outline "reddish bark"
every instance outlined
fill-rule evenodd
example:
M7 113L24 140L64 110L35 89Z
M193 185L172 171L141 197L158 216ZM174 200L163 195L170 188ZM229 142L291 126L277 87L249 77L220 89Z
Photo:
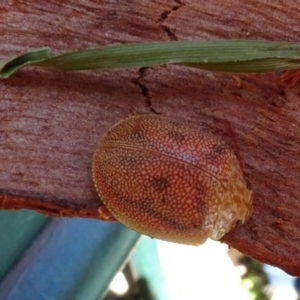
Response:
M254 193L254 207L252 216L244 226L238 226L221 240L231 246L256 259L279 267L291 274L300 276L300 203L300 162L300 116L299 87L278 84L279 74L234 76L230 74L215 73L178 66L163 66L154 68L66 73L38 68L26 68L7 80L0 80L0 209L30 208L54 216L97 217L98 199L92 183L91 168L92 155L100 137L112 124L128 115L129 111L144 112L156 111L161 114L188 120L196 124L207 123L213 130L217 120L228 120L233 131L246 178ZM32 48L48 46L57 53L83 48L116 43L154 41L231 38L261 39L283 41L299 41L299 1L248 0L242 1L224 0L194 1L89 1L79 0L59 2L53 0L41 1L16 1L4 1L0 8L0 59L11 58Z

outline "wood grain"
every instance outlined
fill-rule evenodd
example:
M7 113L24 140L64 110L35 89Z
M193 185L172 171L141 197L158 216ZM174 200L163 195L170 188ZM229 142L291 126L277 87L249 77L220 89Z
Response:
M256 259L279 267L291 274L300 276L300 188L300 114L299 87L279 84L279 74L234 75L210 72L177 66L162 66L154 68L66 73L36 68L26 68L7 80L0 80L0 209L13 209L29 208L54 216L72 216L97 218L98 199L92 183L91 168L92 155L100 137L110 126L133 111L140 112L153 112L187 120L200 125L204 123L215 131L218 119L230 123L247 180L254 193L254 209L250 220L243 226L238 226L221 240L227 244ZM299 23L300 1L249 0L241 1L226 0L198 1L162 1L113 0L101 1L67 0L62 3L54 0L40 1L26 0L2 1L0 8L0 59L9 58L33 48L48 46L56 53L100 45L132 42L232 38L261 39L276 41L298 41L300 37Z

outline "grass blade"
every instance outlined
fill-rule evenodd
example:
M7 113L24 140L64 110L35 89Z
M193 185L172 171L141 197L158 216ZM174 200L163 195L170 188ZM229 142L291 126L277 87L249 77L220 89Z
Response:
M122 68L143 67L160 65L165 64L179 64L197 68L216 71L235 72L270 72L294 69L300 67L300 43L239 40L215 40L211 41L179 41L147 43L114 45L71 52L60 55L54 55L49 48L45 48L34 50L13 59L8 62L0 62L0 77L7 78L21 68L27 65L36 65L69 71L74 70L101 69Z

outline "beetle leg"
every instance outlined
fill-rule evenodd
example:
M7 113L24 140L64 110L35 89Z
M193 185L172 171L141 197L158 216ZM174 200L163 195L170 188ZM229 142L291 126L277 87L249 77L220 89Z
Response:
M112 215L105 205L101 205L98 209L99 215L99 219L105 221L116 221L115 217Z

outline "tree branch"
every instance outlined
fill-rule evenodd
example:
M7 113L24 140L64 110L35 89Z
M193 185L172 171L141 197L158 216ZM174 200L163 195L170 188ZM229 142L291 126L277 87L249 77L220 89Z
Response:
M213 130L217 129L214 120L228 120L233 131L246 178L254 193L254 207L252 216L244 226L238 226L224 237L222 241L256 259L279 267L293 275L300 275L300 219L298 215L300 208L300 166L299 162L300 142L299 87L292 87L278 83L279 74L235 76L198 70L177 66L147 68L147 73L141 74L138 69L110 71L90 71L66 73L31 67L23 70L7 80L0 81L0 208L5 209L30 208L53 216L72 216L97 218L97 209L100 204L92 183L91 168L92 156L101 135L113 124L133 110L140 113L154 111L161 114L184 119L200 125L204 123ZM169 31L179 40L226 38L262 39L284 41L298 41L299 2L295 0L285 3L262 0L248 0L238 3L232 0L212 1L149 1L142 4L138 1L94 2L66 1L62 4L49 0L45 1L7 2L1 6L0 33L0 59L7 59L33 48L48 46L56 53L114 43L151 41L166 41L170 39Z

